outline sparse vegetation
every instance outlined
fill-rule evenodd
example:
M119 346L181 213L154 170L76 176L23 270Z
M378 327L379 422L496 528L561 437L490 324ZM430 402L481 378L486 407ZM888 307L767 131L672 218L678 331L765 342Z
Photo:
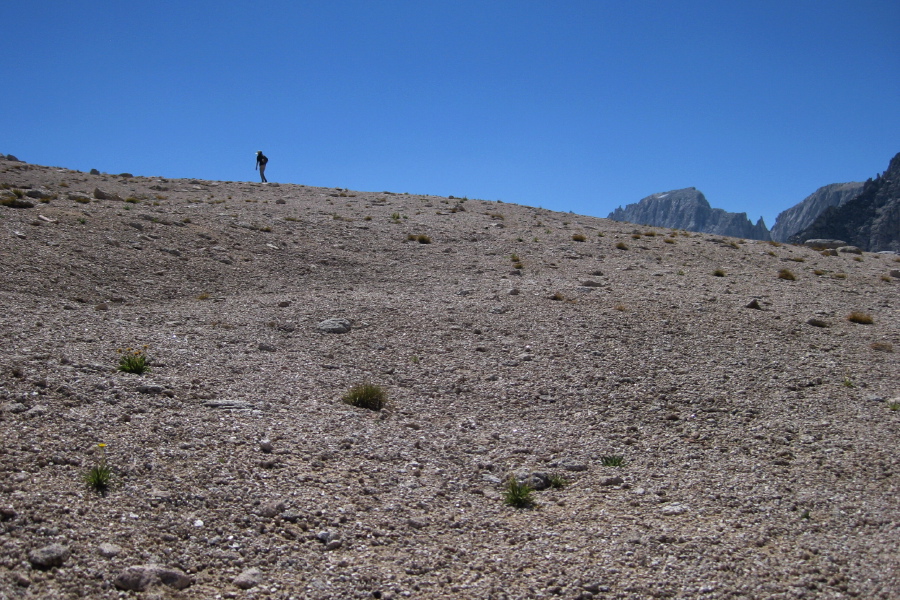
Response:
M573 234L571 237L572 240L576 242L585 242L587 237L582 234Z
M534 505L531 487L526 484L519 482L514 475L510 475L505 486L504 493L504 502L508 505L517 508L527 508Z
M878 341L880 342L873 342L870 346L871 349L875 351L886 352L888 353L893 352L893 345L889 342L884 342Z
M887 405L890 410L892 411L896 411L900 410L900 401L887 401Z
M210 294L206 292L203 292L196 297L197 300L207 300L210 298Z
M624 457L620 455L610 455L606 456L601 456L601 464L606 467L622 467L624 464Z
M84 481L91 489L100 494L105 494L109 487L112 477L112 471L108 465L106 459L106 444L100 443L98 447L100 451L100 458L95 466L91 467L83 476Z
M713 271L713 275L717 277L725 277L726 275L725 271L721 269L716 269Z
M118 352L120 355L118 369L120 371L141 375L149 371L148 357L146 353L146 345L144 348L136 350L129 348L123 350L119 348Z
M673 238L665 238L663 241L668 244L675 244L676 242L677 241Z
M866 313L855 311L847 315L847 320L854 323L861 324L873 324L874 322L872 316Z
M890 276L886 275L881 275L880 278L881 281L889 283L893 280L892 279Z
M805 262L805 259L802 257L790 257L788 260L795 262L801 263Z
M430 244L432 241L430 237L429 236L420 234L421 235L416 236L416 241L421 244Z
M549 477L549 484L551 488L556 489L561 489L565 487L569 484L569 480L565 476L558 474L551 474Z
M623 242L618 242L615 247L618 249L623 250L627 250L630 248Z
M342 398L343 402L352 406L375 411L379 411L385 406L387 399L387 393L382 387L374 384L365 383L353 387Z
M613 307L617 311L623 312L627 312L627 307L623 304L618 304Z
M778 278L790 281L796 280L795 275L788 269L785 268L780 270L778 274Z
M641 234L637 233L631 235L631 238L637 240L641 239Z
M555 292L550 298L551 300L558 301L563 301L566 299L564 295L559 292Z
M848 276L844 273L835 273L833 276L833 278L838 279L846 279L847 277Z

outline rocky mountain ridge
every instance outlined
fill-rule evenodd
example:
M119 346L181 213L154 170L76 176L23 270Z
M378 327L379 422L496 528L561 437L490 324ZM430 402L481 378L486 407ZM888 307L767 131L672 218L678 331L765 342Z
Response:
M769 232L762 218L754 225L748 218L746 213L733 213L717 208L712 208L703 194L695 188L691 187L652 195L642 199L637 203L618 208L607 216L611 220L628 222L698 232L757 240L770 240Z
M850 182L848 183L834 183L819 188L799 203L779 214L770 232L771 239L781 242L786 242L794 235L809 227L821 213L830 207L842 205L852 199L862 191L863 182Z
M816 238L840 239L867 251L887 251L900 252L900 152L890 162L887 170L873 179L867 180L859 194L852 199L837 206L831 206L821 213L810 226L789 238L793 243L801 243L807 239Z

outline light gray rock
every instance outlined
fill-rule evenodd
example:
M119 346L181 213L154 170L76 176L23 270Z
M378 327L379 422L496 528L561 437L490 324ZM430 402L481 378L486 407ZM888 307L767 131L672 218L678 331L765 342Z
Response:
M100 555L106 558L112 558L119 555L122 551L122 547L112 543L105 542L98 545L98 551Z
M122 201L122 198L116 194L112 193L105 192L99 189L100 188L95 188L93 192L94 198L101 200L113 200Z
M257 586L261 584L263 579L263 575L260 569L256 568L251 568L244 571L234 579L232 583L238 588L246 590Z
M119 574L114 581L114 585L119 589L134 591L144 591L151 586L161 584L180 590L190 586L193 582L193 578L179 569L153 564L129 567Z
M342 318L330 318L318 323L317 328L320 332L327 333L342 334L351 331L352 323L350 320Z
M832 239L820 239L809 239L804 242L805 246L817 249L837 249L848 244L845 241Z
M550 479L547 473L540 472L520 472L515 475L518 482L523 485L526 485L534 490L543 490L550 487Z
M28 558L32 566L37 569L49 569L53 567L61 567L70 555L70 551L66 546L56 543L35 550L30 553Z

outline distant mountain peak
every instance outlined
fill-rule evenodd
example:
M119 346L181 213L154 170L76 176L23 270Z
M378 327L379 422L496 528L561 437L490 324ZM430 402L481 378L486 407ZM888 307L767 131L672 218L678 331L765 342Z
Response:
M702 192L693 187L689 187L655 194L645 197L637 203L618 208L609 214L609 219L647 225L752 239L767 240L771 238L762 218L754 226L745 213L733 213L712 207Z

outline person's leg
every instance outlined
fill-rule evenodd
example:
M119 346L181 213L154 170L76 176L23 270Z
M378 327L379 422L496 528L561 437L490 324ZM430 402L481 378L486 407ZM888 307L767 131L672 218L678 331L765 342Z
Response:
M267 180L264 174L266 166L262 163L259 168L261 178L261 182L267 182Z

